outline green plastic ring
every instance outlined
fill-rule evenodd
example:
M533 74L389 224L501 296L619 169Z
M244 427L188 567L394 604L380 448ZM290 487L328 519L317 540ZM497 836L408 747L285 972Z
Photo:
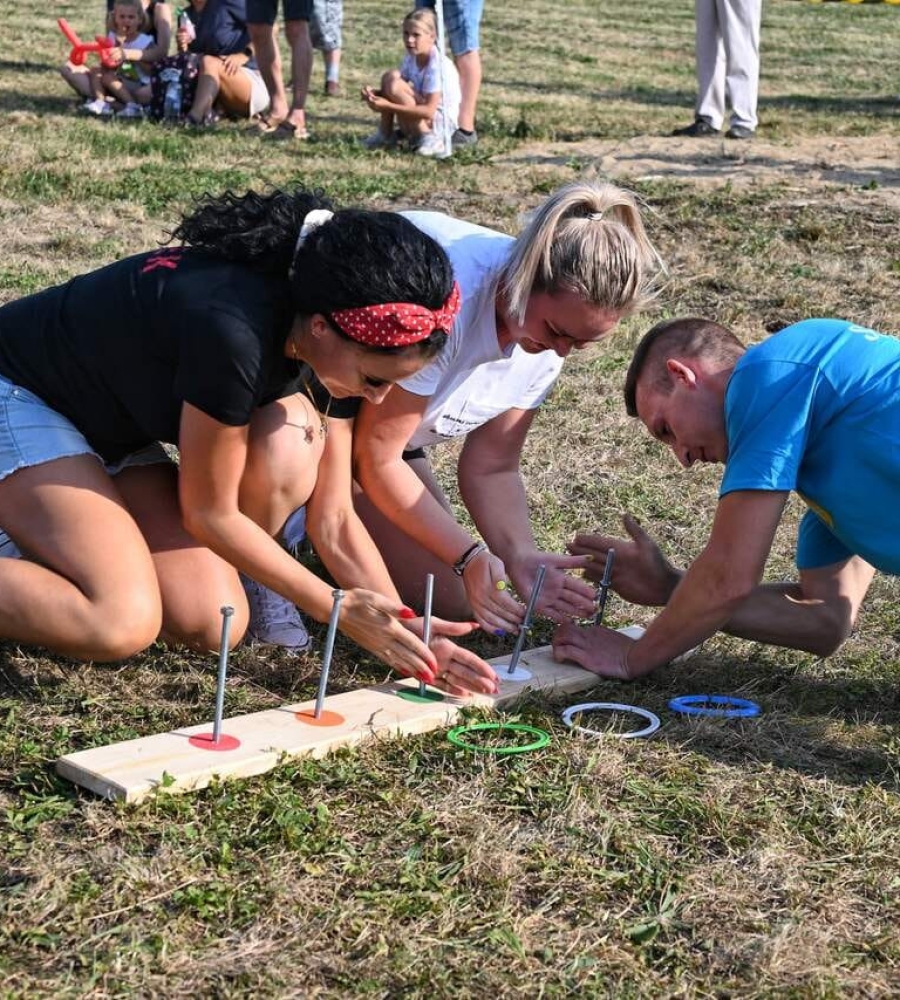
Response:
M470 751L503 755L518 754L540 749L550 745L550 735L543 730L520 723L498 723L488 722L453 728L447 734L448 740L456 746ZM467 742L464 737L468 734L477 731L510 731L527 733L536 737L531 743L520 745L511 745L495 747L478 745Z

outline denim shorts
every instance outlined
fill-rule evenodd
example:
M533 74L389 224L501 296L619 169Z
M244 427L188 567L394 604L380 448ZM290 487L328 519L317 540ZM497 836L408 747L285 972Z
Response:
M444 0L443 9L446 34L453 56L459 56L479 49L479 29L483 11L483 0ZM415 8L429 7L434 9L436 0L416 0Z
M53 409L35 394L0 375L0 482L17 470L42 464L57 459L85 454L94 456L102 463L109 474L114 476L126 468L173 461L162 443L154 442L131 453L116 462L107 463L95 452L81 432L65 417Z
M36 395L0 375L0 481L20 469L37 465L60 458L85 454L96 455L84 436L68 419L54 410Z
M277 18L278 0L246 0L246 24L262 24L273 25ZM313 0L283 0L284 21L302 20L307 22L311 19L312 13Z

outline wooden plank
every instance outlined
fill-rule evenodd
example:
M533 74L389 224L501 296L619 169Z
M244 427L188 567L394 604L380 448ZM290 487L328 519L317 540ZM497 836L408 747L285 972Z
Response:
M565 695L585 690L596 684L596 676L573 665L555 663L549 646L523 652L519 664L533 675L525 683L507 680L499 669L508 659L508 655L489 661L497 666L501 684L497 696L476 695L463 699L446 697L443 701L408 701L399 694L416 690L417 682L407 679L326 697L324 709L344 718L339 724L324 726L310 725L314 701L233 717L223 723L223 733L240 741L237 748L219 751L193 745L189 738L212 731L209 723L68 754L57 761L57 771L62 776L107 798L138 802L157 790L187 791L207 786L213 778L246 777L269 771L284 757L323 756L335 748L350 745L368 738L416 734L451 725L459 718L460 709L468 704L496 708L512 704L530 690Z

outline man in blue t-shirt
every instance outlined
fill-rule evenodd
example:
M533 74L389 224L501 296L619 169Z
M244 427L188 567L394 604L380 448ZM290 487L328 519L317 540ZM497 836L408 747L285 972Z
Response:
M606 629L563 626L553 639L556 658L573 660L601 675L632 679L670 661L720 629L742 637L828 655L847 637L876 569L900 576L900 539L895 522L900 503L900 341L842 320L818 319L795 324L748 350L726 328L702 319L682 319L659 323L640 341L626 377L625 397L628 414L639 417L656 439L669 446L686 469L697 461L725 463L717 512L708 544L686 572L675 568L631 517L625 519L630 542L597 535L579 536L570 548L576 555L593 554L591 577L601 577L608 549L616 549L612 586L628 601L665 607L638 641ZM761 584L762 574L789 492L796 491L809 508L801 523L797 548L798 582Z

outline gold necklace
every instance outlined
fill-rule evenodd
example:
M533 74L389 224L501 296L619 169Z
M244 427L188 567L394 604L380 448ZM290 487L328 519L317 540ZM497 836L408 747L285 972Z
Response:
M314 395L305 376L300 375L308 401L313 405L319 418L319 436L324 439L327 435L328 428L327 421L333 399L330 393L325 415L320 413L316 404ZM296 340L292 339L289 344L293 360L300 366L301 372L305 363L300 358L298 354ZM314 428L307 424L303 426L291 424L303 430L306 442L310 444L314 441Z
M333 399L330 395L324 416L318 409L312 391L306 378L302 377L303 385L308 399L315 409L319 420L319 436L324 439L327 435L328 429L327 420ZM312 443L314 438L314 433L313 428L308 425L304 428L306 443Z

